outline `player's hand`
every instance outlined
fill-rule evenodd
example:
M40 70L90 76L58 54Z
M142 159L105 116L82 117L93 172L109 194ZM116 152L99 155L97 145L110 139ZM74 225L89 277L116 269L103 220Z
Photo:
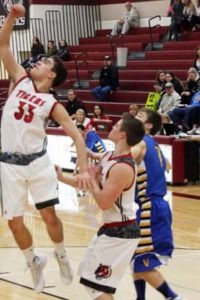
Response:
M14 4L11 8L11 12L9 13L11 13L13 17L18 18L23 17L25 14L25 7L23 5L19 4Z
M88 165L88 170L91 180L92 184L94 184L94 181L99 184L101 177L101 173L102 169L99 165L95 165L91 163L91 164Z
M95 159L95 153L91 150L88 148L86 148L87 157L93 159Z
M80 170L80 173L76 176L77 180L78 188L81 189L86 190L91 188L91 181L88 171L81 172Z

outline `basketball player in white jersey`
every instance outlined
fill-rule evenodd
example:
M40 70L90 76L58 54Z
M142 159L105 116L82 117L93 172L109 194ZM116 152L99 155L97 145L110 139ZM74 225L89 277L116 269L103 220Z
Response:
M136 170L135 165L130 153L131 145L135 145L143 138L144 130L142 123L127 113L113 127L108 137L115 143L115 151L111 152L106 152L101 159L98 169L92 166L89 170L92 182L91 191L97 204L102 211L103 224L92 240L80 265L79 272L81 277L80 283L85 285L90 295L91 299L106 300L114 299L113 296L126 269L132 256L132 246L134 250L138 243L140 235L136 221L136 213L133 196L135 192ZM63 174L59 167L57 170L59 180L76 187L75 177Z
M77 181L80 188L87 188L90 184L89 175L87 169L87 156L85 150L85 144L78 130L65 110L49 92L50 88L54 87L62 83L66 78L66 71L64 66L58 57L49 57L36 63L35 67L27 74L25 70L17 63L11 51L9 42L13 26L15 19L24 16L25 10L22 5L18 4L12 6L9 14L4 24L0 30L0 57L12 81L13 87L3 110L1 133L2 152L0 156L1 164L2 191L3 197L3 215L8 221L9 226L19 247L23 252L25 256L32 275L35 291L39 293L44 289L44 280L42 272L46 262L46 257L38 256L34 252L32 237L23 220L26 202L29 192L46 225L48 233L54 244L55 250L55 257L59 265L61 278L66 285L72 282L72 272L67 257L64 246L62 224L56 215L54 205L58 203L58 198L57 177L55 169L46 152L46 137L45 126L46 120L50 117L54 119L62 126L64 130L73 140L77 148L80 171Z

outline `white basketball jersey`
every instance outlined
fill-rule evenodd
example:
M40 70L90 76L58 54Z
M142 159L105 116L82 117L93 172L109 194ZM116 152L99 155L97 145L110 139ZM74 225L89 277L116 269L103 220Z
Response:
M105 223L120 222L124 222L130 220L136 219L136 215L135 192L136 176L137 172L136 167L131 156L131 154L129 155L117 157L112 156L114 152L107 152L104 156L101 162L102 172L102 178L101 183L103 187L103 185L106 179L109 175L109 172L113 165L117 163L122 162L126 163L132 166L134 170L135 176L131 185L129 188L123 191L117 200L110 209L106 210L107 211L102 211L103 217L103 222ZM117 181L116 184L117 186Z
M17 84L7 100L3 110L1 125L1 140L2 152L19 152L23 154L29 154L41 151L43 148L46 137L45 126L49 116L55 104L58 103L52 94L37 92L33 82L30 77L23 77Z

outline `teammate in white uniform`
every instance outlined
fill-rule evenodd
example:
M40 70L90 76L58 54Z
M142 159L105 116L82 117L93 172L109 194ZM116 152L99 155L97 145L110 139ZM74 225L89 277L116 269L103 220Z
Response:
M135 145L143 138L144 132L144 128L140 121L136 119L129 114L125 114L122 119L115 124L108 137L115 143L115 152L106 152L101 161L99 167L92 166L89 170L91 176L92 184L91 191L99 207L102 211L103 220L103 224L92 240L80 265L79 270L81 278L79 282L85 285L92 299L104 300L109 299L114 299L113 296L126 269L133 254L131 250L136 248L139 240L140 235L136 221L136 212L133 198L135 187L136 171L134 163L130 153L131 145ZM57 169L58 177L62 182L76 186L75 177L68 175L63 175L61 169Z
M62 224L56 215L54 206L58 201L58 197L57 178L55 169L46 152L46 141L45 124L47 119L51 117L57 121L63 128L66 133L73 139L77 149L78 159L80 166L80 173L77 179L80 188L87 188L90 184L89 175L87 169L87 161L84 142L79 132L63 107L49 92L50 88L54 87L62 83L66 78L67 73L63 64L58 57L52 57L46 58L38 62L28 75L24 69L17 63L11 51L9 42L13 26L15 19L24 16L25 10L22 5L18 4L12 6L10 13L0 31L0 57L12 81L12 89L3 110L1 134L2 152L0 155L1 165L2 191L3 197L3 213L8 222L9 226L20 249L23 251L32 274L35 291L39 293L43 290L44 282L42 271L46 263L46 257L36 256L33 247L32 237L23 220L23 215L25 211L25 205L29 192L47 227L48 233L54 244L55 250L55 256L59 265L61 278L65 284L69 284L72 280L72 272L66 254L64 246Z

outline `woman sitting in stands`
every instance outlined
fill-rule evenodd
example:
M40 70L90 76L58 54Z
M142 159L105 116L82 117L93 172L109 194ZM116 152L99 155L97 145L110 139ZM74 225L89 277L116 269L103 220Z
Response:
M33 37L31 49L31 57L27 59L24 60L21 65L26 69L31 67L31 65L35 64L41 57L41 56L45 54L45 50L43 45L40 41L38 37Z
M195 61L194 59L194 64L193 65L200 75L200 46L198 46L196 52Z
M91 129L92 126L90 124L91 120L86 115L86 113L84 109L78 109L76 112L75 116L75 120L74 121L76 125L82 125L84 126L86 130Z
M166 72L165 75L165 79L166 83L170 82L173 83L174 89L180 96L183 91L184 90L183 85L180 79L177 78L173 72Z
M109 116L104 113L104 109L103 106L98 104L94 106L94 110L92 118L91 117L90 127L96 129L94 130L100 131L104 130L109 131L110 128L112 123L112 120L110 120Z
M186 30L190 30L192 29L191 20L193 15L196 15L196 9L194 5L191 0L183 0L184 7L183 8L183 19L181 23L181 27L183 31Z
M156 77L156 84L155 82L154 87L155 91L162 94L164 92L165 88L165 83L166 83L165 79L166 71L161 70L157 72Z
M59 49L57 55L64 61L69 61L70 59L69 49L66 41L64 40L60 40L59 43Z
M37 57L38 55L45 54L45 51L44 46L40 41L38 37L33 37L31 51L31 56L33 57Z
M197 27L199 27L200 25L200 0L196 0L196 8L195 6L196 10L196 15L192 15L191 22L192 31L196 31Z
M188 105L191 101L192 98L194 94L200 91L200 78L199 74L195 68L193 67L188 70L188 76L186 84L186 87L184 91L182 92L181 97L181 104L184 105Z

